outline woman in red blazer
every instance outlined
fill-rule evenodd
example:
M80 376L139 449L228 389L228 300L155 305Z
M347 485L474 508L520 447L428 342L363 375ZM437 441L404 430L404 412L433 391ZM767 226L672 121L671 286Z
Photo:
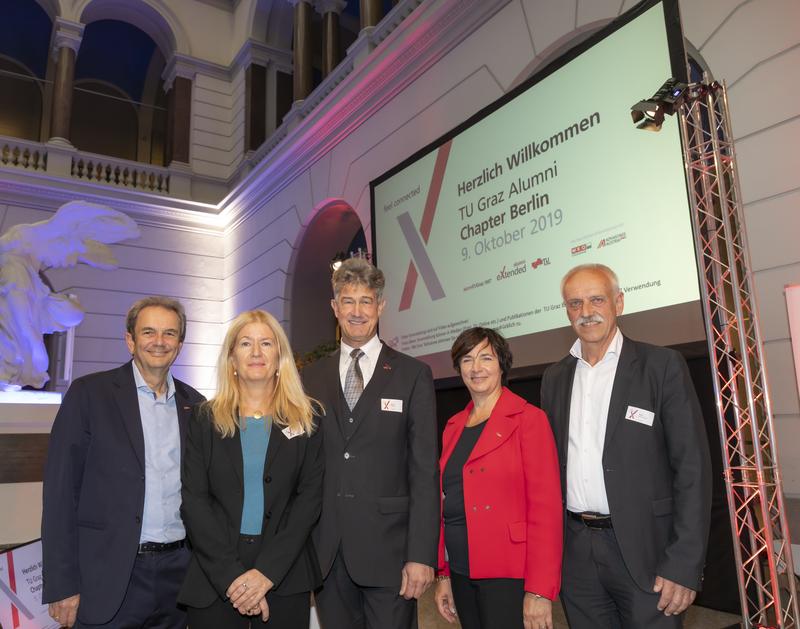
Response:
M505 339L494 329L475 327L461 333L451 349L453 364L473 398L465 409L451 418L444 429L441 460L442 515L436 597L438 611L449 623L459 619L463 629L513 628L552 629L552 603L559 591L562 550L562 506L557 452L545 413L504 387L513 357Z

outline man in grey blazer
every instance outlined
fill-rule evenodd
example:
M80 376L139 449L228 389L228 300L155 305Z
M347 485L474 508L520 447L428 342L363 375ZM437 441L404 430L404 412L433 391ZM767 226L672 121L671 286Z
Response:
M551 421L559 453L563 494L566 508L562 598L571 629L652 629L681 627L681 613L692 603L701 583L709 527L711 498L710 457L700 408L684 359L673 350L637 342L621 335L616 320L623 310L624 298L614 271L603 265L581 265L569 271L562 281L562 293L568 317L578 337L568 356L547 369L542 380L542 406Z
M334 274L332 307L341 328L341 350L305 369L302 377L309 394L322 402L326 411L321 420L325 466L322 515L313 535L325 581L315 598L323 629L404 629L416 626L416 601L433 580L439 529L438 450L433 381L430 369L423 363L383 345L377 335L378 319L385 306L383 273L365 260L355 258L345 261Z
M175 299L155 296L141 299L130 308L126 320L126 343L133 359L117 368L76 378L67 392L52 426L44 478L42 531L44 587L42 601L49 603L49 615L63 627L151 627L180 629L186 626L185 614L175 603L189 560L189 552L184 543L185 531L180 516L180 466L191 407L204 399L196 390L172 377L169 371L183 344L187 321L182 305Z

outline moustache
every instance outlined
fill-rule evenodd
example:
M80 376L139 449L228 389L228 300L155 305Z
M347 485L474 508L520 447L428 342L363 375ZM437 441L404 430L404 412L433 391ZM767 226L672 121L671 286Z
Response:
M594 315L584 316L579 317L575 320L576 325L584 325L592 323L604 323L605 319L601 315L593 314Z

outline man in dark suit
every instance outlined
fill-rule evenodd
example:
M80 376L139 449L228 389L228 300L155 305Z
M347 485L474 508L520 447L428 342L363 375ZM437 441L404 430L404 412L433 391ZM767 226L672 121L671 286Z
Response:
M631 340L620 333L616 322L625 302L615 273L604 265L581 265L568 272L562 282L562 293L568 317L578 337L568 356L546 370L542 383L542 405L551 422L558 447L566 512L562 599L571 629L624 628L656 629L681 626L681 614L693 601L701 582L709 527L711 495L709 451L700 409L685 362L677 352Z
M43 602L49 602L49 614L64 627L157 627L162 629L185 627L185 613L177 608L176 597L190 557L184 545L185 530L180 518L180 469L184 439L191 407L203 399L197 391L170 376L169 370L183 345L187 320L181 303L166 297L146 297L132 306L126 318L126 344L134 360L114 370L87 375L74 381L67 392L53 424L44 479L42 532L44 585Z
M403 629L416 626L416 601L433 580L437 554L439 514L437 429L432 375L428 366L381 343L376 333L379 316L386 304L383 298L384 275L366 260L355 258L345 261L334 274L332 306L342 331L340 350L306 369L303 377L309 394L323 402L326 413L321 419L326 466L321 518L314 535L325 583L315 596L323 629Z

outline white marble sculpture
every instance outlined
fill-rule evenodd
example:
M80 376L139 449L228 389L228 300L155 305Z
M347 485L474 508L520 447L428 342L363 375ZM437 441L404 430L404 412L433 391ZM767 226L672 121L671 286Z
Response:
M48 380L48 358L42 334L65 330L82 322L84 312L76 299L53 292L42 280L39 273L50 268L72 267L80 263L103 269L115 269L117 262L107 244L138 237L140 232L134 221L125 215L110 208L81 201L64 204L52 218L37 223L14 226L0 237L0 389L28 385L39 388Z

